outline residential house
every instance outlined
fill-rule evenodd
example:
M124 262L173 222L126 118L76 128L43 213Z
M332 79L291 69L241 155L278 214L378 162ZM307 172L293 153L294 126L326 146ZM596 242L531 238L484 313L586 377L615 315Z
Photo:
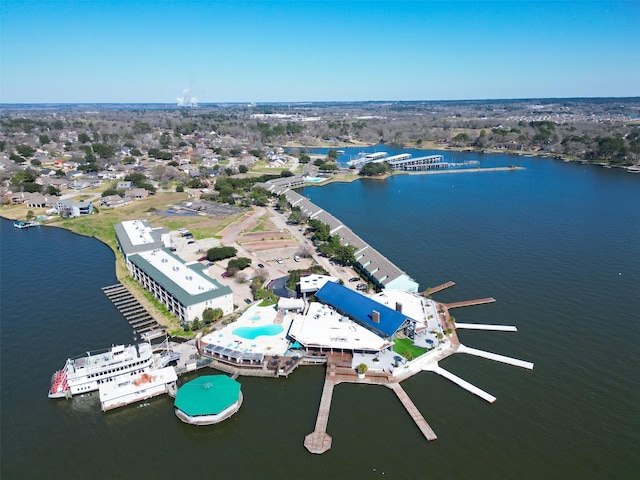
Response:
M125 199L135 200L147 198L149 195L149 191L143 188L133 188L130 190L125 192Z
M77 217L90 214L93 212L93 205L92 201L86 200L77 201L69 200L59 200L54 207L56 211L60 216L65 217Z
M61 197L56 195L44 195L39 193L35 193L30 196L30 198L24 202L28 207L33 208L51 208L55 206Z
M126 205L132 202L133 199L120 197L119 195L110 195L101 198L100 203L101 207L117 207L121 206Z

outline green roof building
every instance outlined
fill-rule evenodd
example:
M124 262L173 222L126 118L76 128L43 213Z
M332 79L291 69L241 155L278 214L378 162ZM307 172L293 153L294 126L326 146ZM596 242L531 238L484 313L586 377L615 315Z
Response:
M208 425L218 423L228 418L239 410L243 398L240 383L225 375L214 375L212 376L201 376L183 385L178 391L174 403L176 414L183 422L198 425Z

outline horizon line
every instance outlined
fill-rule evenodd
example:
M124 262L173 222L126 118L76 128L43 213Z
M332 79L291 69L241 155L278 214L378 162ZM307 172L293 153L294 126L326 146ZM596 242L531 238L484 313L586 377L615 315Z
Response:
M171 105L181 108L196 108L202 105L237 104L256 105L283 104L314 104L333 103L337 104L344 103L402 103L469 102L512 101L557 100L603 100L608 99L621 100L640 99L640 95L636 96L588 96L566 97L523 97L501 98L476 98L444 99L384 100L308 100L287 101L285 100L263 101L217 101L199 102L195 105L189 106L183 106L179 105L174 101L170 102L154 101L70 101L58 102L54 101L48 102L0 102L1 106L22 105L117 105L129 104L152 105Z

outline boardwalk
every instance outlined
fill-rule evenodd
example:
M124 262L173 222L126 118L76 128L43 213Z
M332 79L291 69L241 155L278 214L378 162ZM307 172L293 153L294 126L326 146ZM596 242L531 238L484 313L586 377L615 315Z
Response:
M334 386L334 382L329 374L326 377L314 432L305 437L304 445L310 453L322 454L331 448L332 438L326 433Z
M425 291L423 292L423 296L427 297L428 296L434 294L443 290L447 288L449 288L455 285L455 282L451 281L442 284L435 287L429 288Z
M486 298L478 299L462 301L447 304L443 304L449 309L470 306L483 304L492 303L496 301L493 297L488 297Z
M427 440L431 441L437 439L436 434L426 421L415 405L404 390L399 383L390 383L388 386L394 391L401 402Z
M332 439L326 432L334 387L340 383L364 383L374 385L384 385L392 389L425 437L429 440L435 440L437 437L417 408L400 385L397 380L390 378L389 374L384 372L370 372L363 378L357 378L354 368L336 365L335 361L343 363L347 360L338 354L330 355L330 361L327 365L326 376L314 431L305 437L304 445L310 453L322 454L331 448Z

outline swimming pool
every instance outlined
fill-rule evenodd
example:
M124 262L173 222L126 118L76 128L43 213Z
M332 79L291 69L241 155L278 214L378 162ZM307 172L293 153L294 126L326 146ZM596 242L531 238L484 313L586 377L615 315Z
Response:
M282 325L272 324L265 325L256 327L240 327L233 330L232 334L240 337L246 339L252 340L260 336L273 336L281 333L284 329Z

